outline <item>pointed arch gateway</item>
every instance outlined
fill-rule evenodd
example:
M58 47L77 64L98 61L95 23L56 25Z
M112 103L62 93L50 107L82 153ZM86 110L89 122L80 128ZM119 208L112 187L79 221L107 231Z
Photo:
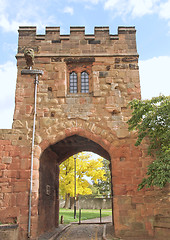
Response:
M79 152L84 151L90 151L95 153L107 159L107 160L111 160L109 153L100 145L91 139L74 134L74 135L67 137L66 138L48 146L43 152L40 157L39 180L39 192L38 215L38 230L39 234L46 232L58 226L59 222L59 164L71 156Z
M146 174L146 168L152 159L146 155L147 147L145 142L138 147L134 146L137 139L136 133L129 133L127 122L131 115L131 109L127 107L128 102L134 99L140 99L140 86L138 60L139 56L136 47L136 27L118 27L117 35L109 34L109 27L95 27L93 35L86 35L84 27L70 27L70 35L60 35L60 27L46 27L45 35L37 35L35 26L21 26L19 30L18 52L16 56L17 60L17 80L15 102L15 107L12 130L1 131L0 161L2 172L0 179L3 184L2 189L3 198L1 202L0 215L0 221L5 223L18 222L19 240L32 239L37 239L42 233L52 229L58 222L55 214L57 207L57 173L59 173L59 162L81 149L92 148L92 151L97 152L104 156L107 152L111 158L112 178L114 193L114 224L115 236L126 237L161 236L161 240L163 236L168 235L167 223L161 222L165 218L169 219L169 203L168 198L169 184L161 191L154 188L137 191L138 185ZM25 69L24 51L29 49L34 50L34 69ZM81 75L84 71L88 73L89 83L89 92L81 93ZM45 72L39 80L37 91L37 98L34 98L34 74ZM35 149L31 150L31 135L34 116L36 116L35 133ZM72 77L72 85L69 87L70 73L77 72L77 90L76 86L76 78ZM32 152L34 152L33 169L31 167ZM88 89L87 77L83 88ZM36 115L34 109L35 99L37 99ZM27 199L31 200L31 209ZM29 230L31 221L31 236ZM70 92L72 86L72 91L76 94Z

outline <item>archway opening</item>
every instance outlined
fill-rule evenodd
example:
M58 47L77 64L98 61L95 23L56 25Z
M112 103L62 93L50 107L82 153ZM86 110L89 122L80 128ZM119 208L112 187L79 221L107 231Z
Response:
M40 159L39 180L39 193L38 216L38 231L39 235L43 233L51 230L59 225L59 171L60 173L59 166L60 164L71 156L80 152L84 151L93 152L110 161L111 159L109 153L102 147L97 143L87 138L77 135L73 135L47 147L41 155Z
M83 151L70 157L66 160L60 164L60 180L59 184L60 204L60 218L62 223L68 224L71 222L86 222L90 223L95 221L97 223L112 222L112 197L111 186L110 161L101 157L97 154L91 152L87 152Z

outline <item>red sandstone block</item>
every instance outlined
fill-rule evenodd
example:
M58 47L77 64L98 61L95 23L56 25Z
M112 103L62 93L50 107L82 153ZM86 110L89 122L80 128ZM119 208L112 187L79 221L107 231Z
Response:
M7 184L12 180L10 179L4 178L0 178L0 185L4 184L2 183L7 183Z
M1 157L8 157L9 156L9 152L7 151L2 151L1 153Z
M25 215L26 216L21 215L20 218L19 223L22 224L27 224L28 222L28 214L27 216Z
M32 206L37 206L39 201L38 196L39 198L38 194L40 193L36 192L33 192L32 195Z
M29 147L21 146L20 149L20 153L21 151L20 156L22 158L28 158L28 160L31 156L31 147L27 146Z
M121 146L123 147L115 148L114 151L114 157L125 157L129 158L130 156L130 147L126 146Z
M9 155L13 157L19 157L21 153L19 149L18 148L14 149L16 150L10 151Z
M35 158L39 158L41 153L41 148L39 146L35 146L34 151L34 156Z
M38 170L34 170L33 173L33 178L34 180L39 179L39 171Z
M3 204L4 202L3 207L7 207L12 206L11 203L11 195L13 194L9 193L5 193L4 195Z
M16 195L17 194L13 193L11 195L11 206L15 207L16 205Z
M39 169L39 165L40 163L39 159L35 158L34 159L33 168L34 170L38 170Z
M2 163L7 164L11 164L12 162L12 157L3 157L2 159Z
M13 191L12 186L2 186L1 191L4 193L12 193L12 189Z
M36 193L38 192L39 186L39 180L37 179L38 180L33 180L32 191Z
M2 163L0 163L0 170L5 170L7 165Z
M10 145L11 143L11 141L9 140L0 140L0 145Z
M28 190L27 183L28 182L15 182L14 185L14 192L23 192Z
M5 147L5 151L11 151L15 150L16 146L10 145L6 145Z
M31 212L33 217L35 217L35 219L37 215L38 217L38 213L37 204L36 206L32 206Z
M31 114L33 109L32 105L26 105L26 114Z
M22 217L23 216L28 216L28 204L26 207L22 207L20 211Z
M20 169L26 170L29 170L31 165L31 163L30 159L23 159L21 160Z
M144 200L143 196L134 196L132 199L132 203L142 203L143 205Z
M22 239L20 240L24 239L27 239L28 238L27 234L28 228L28 222L27 224L21 223L20 226L20 233L19 231L20 236L19 240Z
M137 149L133 149L131 152L132 157L136 157L134 158L138 157L141 157L142 155L142 151L136 148Z
M18 216L19 212L19 208L15 207L9 207L7 208L6 208L2 210L0 210L0 215L3 216L3 219L12 218L14 218Z
M123 171L120 169L114 168L112 171L112 176L114 177L118 177L114 179L118 179L119 176L119 178L122 177Z
M0 145L0 151L1 153L4 149L4 146L2 145Z
M24 89L24 97L33 97L34 96L34 92L33 89L29 88L25 88L27 89Z
M19 102L23 102L23 99L25 99L21 96L16 95L15 97L15 101L16 103Z
M40 148L41 146L42 151L47 148L50 144L48 140L45 140L40 143Z
M127 193L126 186L121 184L115 184L114 189L114 195L126 195Z
M18 178L19 176L19 175L18 171L14 170L7 170L5 171L4 172L4 177L9 178Z
M21 170L23 171L19 171L20 180L21 179L29 179L30 177L30 170Z
M21 192L17 194L16 197L16 205L19 206L26 206L24 207L28 206L28 192Z

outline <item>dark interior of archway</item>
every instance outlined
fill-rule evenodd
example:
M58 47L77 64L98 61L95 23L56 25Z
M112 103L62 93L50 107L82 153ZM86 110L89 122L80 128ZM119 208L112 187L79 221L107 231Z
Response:
M73 135L73 136L68 137L61 141L54 144L49 147L52 151L56 153L58 160L59 165L61 162L65 160L69 157L79 152L84 151L88 151L93 152L103 157L108 160L110 160L110 156L106 150L98 144L91 140L77 135Z

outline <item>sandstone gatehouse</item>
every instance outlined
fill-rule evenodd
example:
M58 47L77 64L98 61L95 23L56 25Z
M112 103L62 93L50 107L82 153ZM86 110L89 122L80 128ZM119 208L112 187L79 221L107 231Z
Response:
M146 153L147 146L144 142L140 147L135 147L136 133L129 133L127 122L131 115L131 111L127 106L128 102L135 98L140 99L140 86L138 62L138 55L136 47L136 31L134 27L119 27L117 35L109 34L109 27L95 27L93 35L86 35L84 27L70 27L70 35L60 35L60 27L46 27L45 35L36 35L36 27L20 27L19 32L17 60L18 71L16 88L15 107L12 130L0 130L0 223L17 223L18 231L16 239L22 240L27 239L29 233L30 239L37 239L40 235L53 229L59 225L59 164L69 157L81 151L92 151L111 161L111 172L113 199L113 218L115 233L117 237L136 236L142 237L153 236L162 239L167 239L169 232L168 220L170 211L168 199L168 186L162 190L155 188L137 191L137 187L146 172L146 168L150 160ZM34 49L34 65L31 71L38 72L38 77L34 74L22 74L23 69L29 73L29 69L25 69L26 65L24 54L26 48ZM35 124L35 140L32 152L32 143L34 116L36 117ZM32 191L30 195L31 166L32 168ZM36 115L35 112L35 87L37 83L36 104ZM28 205L31 196L31 209ZM29 219L31 224L28 231Z

